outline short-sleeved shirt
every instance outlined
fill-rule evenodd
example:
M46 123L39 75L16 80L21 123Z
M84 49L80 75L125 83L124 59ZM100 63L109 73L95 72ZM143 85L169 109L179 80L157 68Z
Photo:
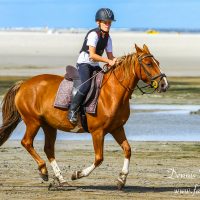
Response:
M84 51L82 51L79 55L77 62L78 64L83 63L87 63L93 66L98 66L99 64L99 62L96 62L91 59L90 60L89 54ZM87 39L87 46L91 46L96 48L97 44L99 39L97 33L94 31L93 31L89 33ZM107 53L108 52L112 52L112 40L110 36L109 35L107 45L105 49Z

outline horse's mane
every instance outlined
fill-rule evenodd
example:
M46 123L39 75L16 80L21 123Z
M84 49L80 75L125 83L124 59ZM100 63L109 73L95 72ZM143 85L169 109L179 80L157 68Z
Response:
M134 72L135 66L134 68L135 62L135 53L130 53L132 54L129 54L122 56L118 58L117 59L115 66L115 67L116 70L120 70L121 74L123 74L124 78L123 76L124 79L129 77L131 70L132 69L133 74L135 74L135 70Z

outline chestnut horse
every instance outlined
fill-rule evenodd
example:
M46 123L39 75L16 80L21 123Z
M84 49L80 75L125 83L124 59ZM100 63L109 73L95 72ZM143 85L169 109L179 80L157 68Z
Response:
M168 87L167 80L165 76L160 70L158 61L153 56L145 44L142 49L135 45L136 51L137 52L118 58L116 65L107 72L104 76L98 102L96 115L86 114L88 123L88 129L92 136L95 155L94 163L81 171L74 172L71 179L73 180L88 176L94 169L102 163L103 159L103 154L104 138L107 133L110 133L123 150L125 155L123 168L119 175L117 184L119 189L124 187L129 170L129 166L131 154L131 148L127 140L124 129L124 125L129 118L130 112L129 100L138 81L142 80L150 86L154 86L159 92L165 92ZM55 159L54 147L57 133L57 129L69 132L83 132L83 128L79 129L77 125L70 123L67 118L67 111L54 108L53 104L59 85L63 79L61 76L44 74L33 77L26 81L22 81L17 83L9 89L3 100L2 114L3 116L3 123L0 129L0 146L7 140L20 121L23 120L26 126L26 131L21 143L34 159L37 162L40 175L44 180L48 181L48 171L44 160L38 155L33 146L34 139L40 127L44 130L45 140L44 151L50 163L57 178L62 185L65 181Z

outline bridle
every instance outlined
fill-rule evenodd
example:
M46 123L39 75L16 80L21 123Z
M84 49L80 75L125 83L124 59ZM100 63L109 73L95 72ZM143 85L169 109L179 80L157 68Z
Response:
M138 57L138 61L140 65L140 80L142 80L141 69L145 70L144 71L144 72L148 78L150 83L145 85L146 86L140 87L139 87L137 83L137 87L141 92L143 94L151 94L155 92L159 85L159 84L164 77L165 77L167 76L163 73L161 73L152 77L148 70L146 68L143 62L141 61L145 58L151 57L155 62L155 59L153 55L151 54L145 54L143 55L142 55ZM141 89L146 88L148 87L153 88L155 89L151 92L145 92ZM160 80L159 81L155 80L157 79L160 78Z
M159 84L164 77L166 77L167 76L163 73L161 73L152 77L148 70L146 69L145 64L141 61L145 58L146 58L150 57L154 59L155 62L155 59L152 54L145 54L143 55L142 55L138 57L137 57L140 67L140 76L139 80L142 80L141 68L142 70L143 68L144 72L148 78L150 83L145 85L145 86L140 87L137 83L137 89L139 89L142 94L150 94L154 93L157 89L159 85ZM135 89L133 89L129 87L124 86L119 80L115 74L114 69L113 71L115 76L118 81L122 87L123 87L129 92L131 92L131 95ZM154 90L150 92L146 92L142 90L145 88L154 88ZM160 80L158 81L155 79L159 78L160 76Z

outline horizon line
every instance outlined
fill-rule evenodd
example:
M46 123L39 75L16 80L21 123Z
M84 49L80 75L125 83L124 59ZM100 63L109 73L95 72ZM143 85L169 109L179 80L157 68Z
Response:
M32 26L28 27L18 26L20 27L0 27L0 31L9 30L23 30L42 31L46 30L47 31L67 31L81 31L88 30L92 28L94 27L88 27L83 28L83 27L78 28L72 27L57 27L41 26L35 27L37 26L30 27ZM115 28L111 28L111 32L112 30L117 31L117 30L132 31L150 31L167 32L200 32L200 28L164 28L146 27L136 27L132 28L120 27L122 28L117 27Z

